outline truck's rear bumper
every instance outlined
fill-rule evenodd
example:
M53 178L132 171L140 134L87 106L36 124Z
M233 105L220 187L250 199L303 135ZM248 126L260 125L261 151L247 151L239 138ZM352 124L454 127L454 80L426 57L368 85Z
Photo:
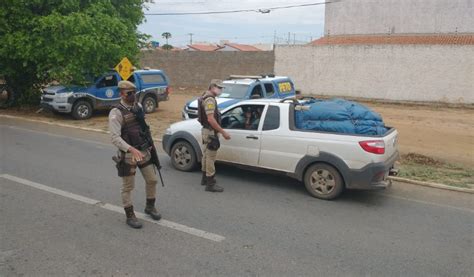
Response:
M391 184L387 177L391 174L395 174L395 170L392 170L396 161L397 161L400 153L396 152L386 161L382 163L376 163L370 164L358 170L350 170L345 174L345 178L346 188L351 189L383 189L389 187Z

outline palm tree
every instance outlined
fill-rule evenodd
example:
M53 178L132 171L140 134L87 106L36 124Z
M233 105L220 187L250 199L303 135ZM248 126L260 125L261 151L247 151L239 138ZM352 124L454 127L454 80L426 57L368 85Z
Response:
M167 32L163 32L165 33L162 33L162 37L166 39L166 44L168 44L168 39L172 37L171 33Z

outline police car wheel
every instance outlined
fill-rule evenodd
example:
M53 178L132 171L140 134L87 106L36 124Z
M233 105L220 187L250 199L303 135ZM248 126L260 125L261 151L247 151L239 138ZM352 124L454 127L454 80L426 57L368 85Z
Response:
M344 188L344 183L342 178L338 171L333 167L327 164L321 163L317 163L312 165L307 169L305 174L304 179L305 186L308 192L314 197L326 200L331 200L336 198L343 192Z
M151 96L147 96L143 99L142 104L142 105L144 109L145 113L151 113L155 111L157 107L157 103L155 99Z
M90 103L86 101L79 101L75 103L72 110L72 116L77 120L82 120L90 118L92 115L92 107Z
M173 145L170 152L171 156L172 165L177 169L181 171L192 171L197 165L197 159L195 151L191 144L186 141L179 141Z

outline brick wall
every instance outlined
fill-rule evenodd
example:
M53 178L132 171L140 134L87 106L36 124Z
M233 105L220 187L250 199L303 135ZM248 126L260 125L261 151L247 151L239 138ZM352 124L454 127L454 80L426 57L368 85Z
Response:
M147 67L160 69L164 70L170 79L171 86L194 87L198 87L207 86L211 79L226 79L230 74L241 75L252 75L274 73L274 51L246 52L215 52L177 51L160 51L152 50L150 51L144 51L140 61L141 67Z

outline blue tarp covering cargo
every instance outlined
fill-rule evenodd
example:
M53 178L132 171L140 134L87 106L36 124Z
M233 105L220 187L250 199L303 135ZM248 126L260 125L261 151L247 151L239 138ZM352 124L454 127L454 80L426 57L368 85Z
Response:
M362 105L354 102L341 99L321 100L313 99L302 103L305 108L295 111L295 126L299 129L351 134L374 135L382 135L386 133L388 129L386 128L381 116L377 113Z

